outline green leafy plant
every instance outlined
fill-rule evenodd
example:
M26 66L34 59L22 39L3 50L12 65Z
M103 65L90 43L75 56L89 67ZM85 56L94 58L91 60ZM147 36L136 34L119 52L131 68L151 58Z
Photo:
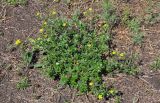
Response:
M71 86L72 87L76 88L82 92L88 92L90 89L93 93L98 95L99 93L104 92L103 94L105 94L105 87L102 86L102 80L101 75L103 74L102 71L104 69L104 63L102 57L101 59L102 53L103 53L109 49L107 45L107 41L110 39L108 35L103 32L99 35L97 35L97 33L94 29L92 30L88 28L87 24L84 23L78 20L79 19L75 16L70 20L66 20L61 18L51 19L48 20L48 24L45 28L45 33L48 34L48 38L44 39L45 38L36 41L35 45L35 49L39 49L47 54L48 55L44 55L44 59L42 60L44 64L44 69L43 69L48 75L49 76L55 79L60 77L60 83L63 85L67 84ZM95 86L89 86L89 82L93 82ZM76 22L76 26L74 25Z
M22 58L24 62L24 64L28 67L30 65L33 58L33 52L25 51L23 51Z
M25 88L29 87L29 83L28 78L25 77L23 78L17 83L16 87L19 89L27 89Z
M32 40L32 45L33 51L38 49L41 53L40 63L42 66L41 70L48 76L54 79L59 79L61 85L68 85L71 87L78 89L81 93L85 93L89 92L95 95L100 99L107 97L113 96L117 94L117 90L113 88L109 88L104 84L102 79L102 75L116 71L124 73L133 74L135 73L135 67L133 61L129 58L127 59L124 53L118 53L110 54L111 49L109 44L112 39L110 34L111 28L114 23L116 16L107 10L112 10L108 0L104 6L104 16L100 20L105 22L100 30L96 28L96 24L92 24L92 22L86 23L79 19L80 13L74 14L71 19L67 19L64 17L48 17L41 27L39 36L34 40ZM111 56L107 57L107 54Z

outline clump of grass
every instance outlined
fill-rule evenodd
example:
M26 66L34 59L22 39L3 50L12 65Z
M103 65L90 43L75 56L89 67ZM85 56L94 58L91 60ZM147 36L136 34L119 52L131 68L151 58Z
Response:
M29 87L29 83L28 78L25 77L23 78L17 83L16 87L19 89L27 89L25 88Z
M6 2L12 5L25 5L27 2L27 0L6 0Z
M152 68L156 70L160 69L160 58L157 58L151 65Z
M128 25L129 28L132 34L132 39L135 45L136 44L140 44L144 41L143 40L144 35L142 31L141 33L140 26L140 21L138 19L134 18L130 20L129 20L127 25Z
M123 25L127 25L131 18L130 15L130 11L129 7L126 6L123 12L122 11L121 21Z
M109 44L112 39L110 33L112 27L116 19L116 14L111 13L113 9L111 5L108 0L104 1L104 16L100 19L105 22L101 26L100 30L96 28L96 23L94 24L91 22L86 23L79 19L80 14L79 12L73 15L71 19L67 19L64 17L58 17L54 16L50 17L43 23L41 28L39 31L39 36L35 40L31 40L33 49L33 51L38 50L40 51L42 55L40 61L41 69L43 73L50 77L54 79L59 79L61 85L70 85L68 86L78 89L82 93L87 93L89 92L97 96L100 100L105 98L114 96L118 93L116 89L112 88L109 88L103 83L102 76L103 75L116 71L129 74L134 74L136 69L133 60L129 58L127 58L125 53L117 53L119 52L110 53L111 49Z
M141 28L141 23L139 19L136 18L131 16L131 12L128 6L127 5L124 9L124 11L122 13L121 18L121 22L122 24L127 26L130 30L131 34L132 32L131 38L132 36L132 40L134 44L140 44L144 41L143 40L144 35L142 31L141 33L140 26Z

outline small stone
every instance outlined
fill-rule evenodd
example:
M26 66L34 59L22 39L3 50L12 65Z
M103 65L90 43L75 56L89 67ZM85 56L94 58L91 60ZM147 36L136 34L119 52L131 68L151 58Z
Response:
M0 30L0 36L4 36L4 32Z
M43 96L40 95L36 95L35 98L36 99L38 100L39 99Z
M34 86L38 88L42 87L39 85L41 84L35 84Z

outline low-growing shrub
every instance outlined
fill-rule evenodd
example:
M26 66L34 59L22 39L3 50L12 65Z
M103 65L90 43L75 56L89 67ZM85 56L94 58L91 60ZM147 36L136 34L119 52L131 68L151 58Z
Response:
M42 27L39 32L40 33L37 39L30 39L32 45L33 51L38 49L41 53L40 64L42 68L43 73L52 78L60 80L60 84L64 85L68 85L79 90L80 92L85 93L89 92L93 94L98 96L99 99L103 99L104 97L108 97L116 95L117 91L113 88L109 88L103 83L102 76L108 73L116 72L120 72L130 74L136 73L136 66L134 65L134 61L130 58L126 58L126 54L115 51L111 52L111 48L110 48L109 44L112 39L109 33L111 26L117 16L111 14L110 12L106 12L104 16L106 16L102 20L104 22L100 30L97 29L95 25L86 23L79 19L79 14L73 15L71 19L67 19L63 17L49 17L42 25Z

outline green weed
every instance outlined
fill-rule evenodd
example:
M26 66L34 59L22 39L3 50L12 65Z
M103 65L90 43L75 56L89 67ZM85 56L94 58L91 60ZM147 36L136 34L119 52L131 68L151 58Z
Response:
M143 41L143 37L144 37L143 33L140 32L139 34L134 34L132 37L133 42L136 44L141 44Z
M116 15L114 7L113 7L111 2L109 0L105 0L103 4L102 3L103 9L104 11L102 16L103 18L106 22L107 23L110 25L110 28L115 25L113 24L115 23L117 18L118 18Z
M67 19L64 17L50 17L43 23L41 28L39 31L39 36L34 40L30 40L32 45L33 51L38 50L42 53L40 60L41 69L43 73L50 77L54 79L59 79L61 85L68 85L71 87L78 89L81 93L85 93L89 92L95 95L100 99L103 99L107 97L114 96L118 93L114 88L109 88L103 83L102 76L103 75L116 71L129 74L134 74L137 66L134 66L134 61L130 58L126 58L126 55L123 53L110 53L111 49L109 45L112 39L110 33L112 25L113 26L116 19L116 15L114 14L113 9L111 5L108 0L106 0L104 4L104 14L102 18L100 18L104 23L101 29L97 29L95 25L97 25L92 23L93 22L86 23L79 19L80 13L78 12L73 15L71 19Z
M122 24L127 25L130 20L130 11L129 7L125 7L124 11L122 13L121 20Z
M136 18L131 16L131 12L128 6L126 6L122 13L121 17L121 21L122 25L125 25L129 28L132 35L131 35L133 43L136 44L141 44L143 42L143 38L144 36L140 29L141 25L141 24L140 20Z
M132 39L135 45L136 44L141 44L143 42L143 38L144 36L140 29L140 21L137 19L135 18L129 21L128 22L128 27L129 27L132 34Z
M23 78L17 83L16 87L19 89L27 89L25 88L29 87L29 85L28 78L25 77Z
M121 103L121 97L120 96L116 96L115 98L115 102L113 103Z

